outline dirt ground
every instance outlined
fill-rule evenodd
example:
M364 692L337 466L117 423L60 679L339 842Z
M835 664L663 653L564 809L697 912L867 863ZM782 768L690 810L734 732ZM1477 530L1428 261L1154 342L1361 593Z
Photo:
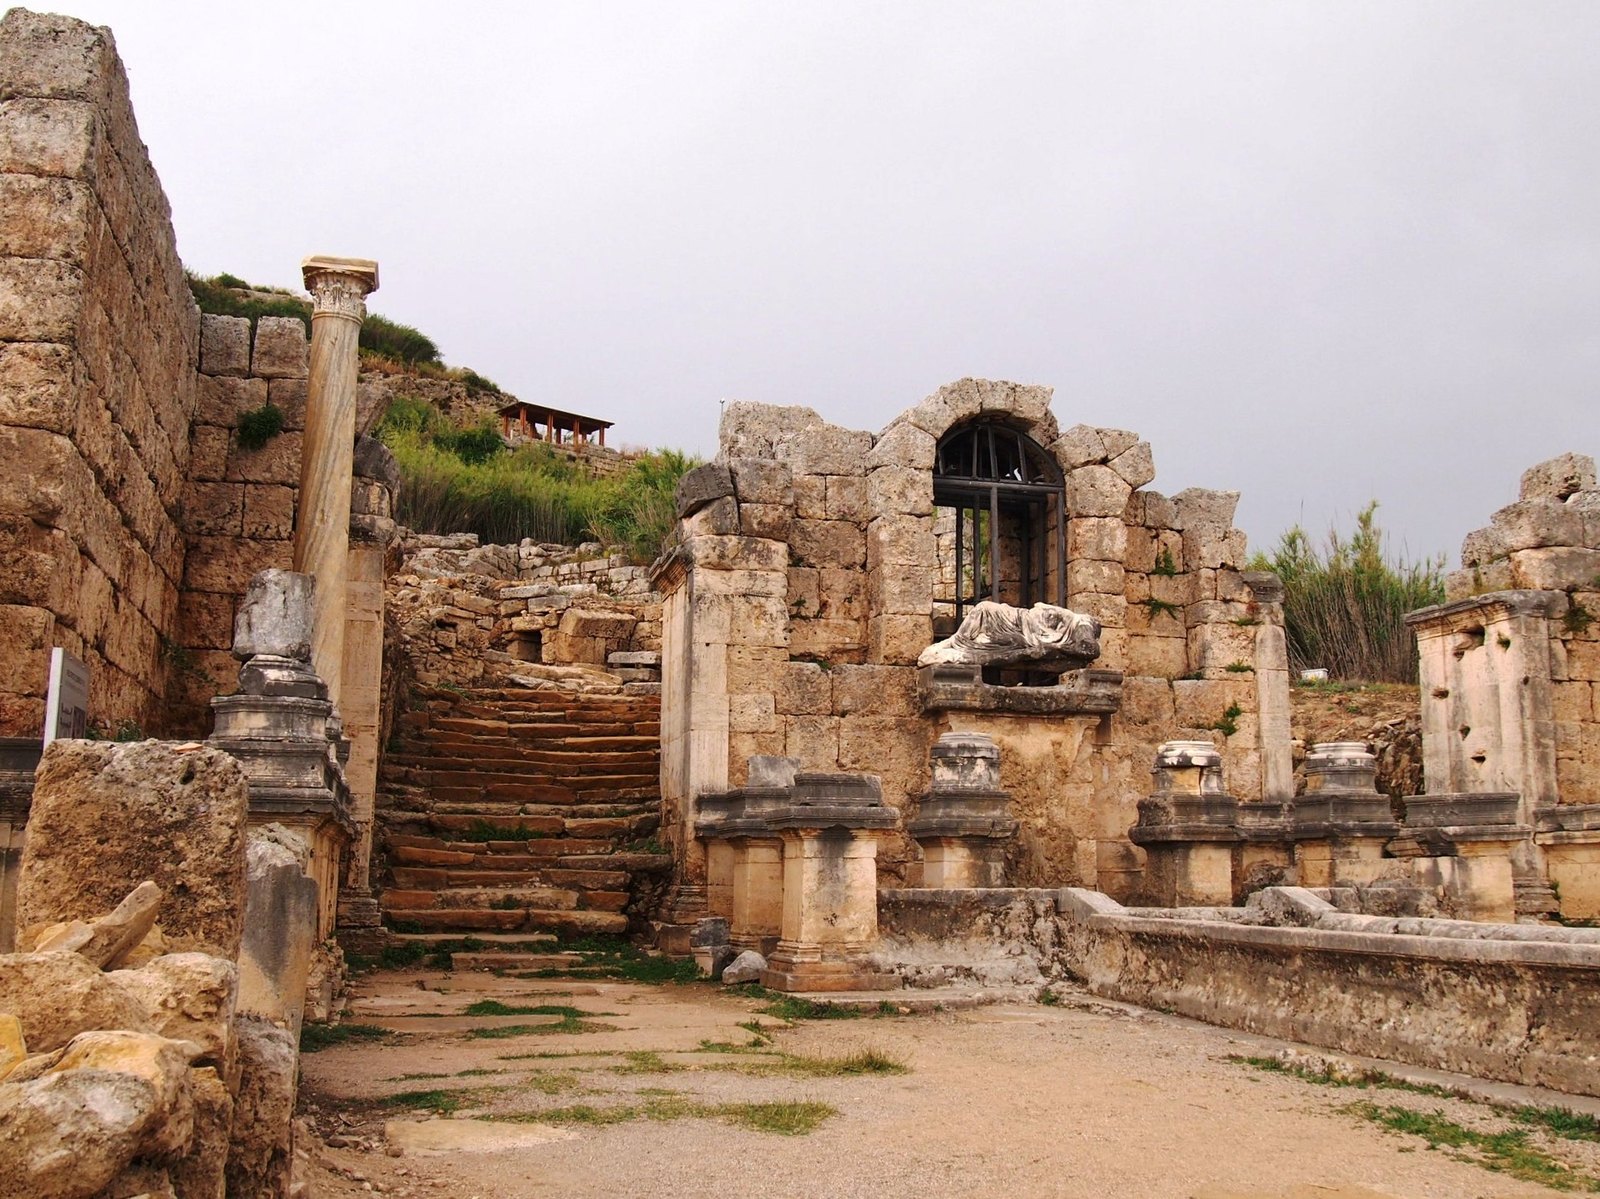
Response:
M1506 1119L1481 1103L1398 1091L1332 1087L1229 1059L1270 1053L1258 1039L1071 995L1057 1006L1018 1001L960 1011L787 1021L761 1011L772 999L733 993L710 984L650 985L410 971L373 974L358 980L347 1021L389 1032L305 1055L302 1111L325 1145L310 1137L309 1179L317 1199L373 1194L470 1199L541 1197L758 1196L802 1199L1059 1196L1195 1199L1339 1199L1546 1196L1561 1192L1471 1163L1482 1152L1384 1129L1350 1108L1355 1102L1449 1118L1453 1126L1497 1131ZM1537 1141L1557 1162L1600 1176L1600 1145L1553 1138ZM565 1012L465 1016L466 1007L486 999L511 1008L553 1006Z

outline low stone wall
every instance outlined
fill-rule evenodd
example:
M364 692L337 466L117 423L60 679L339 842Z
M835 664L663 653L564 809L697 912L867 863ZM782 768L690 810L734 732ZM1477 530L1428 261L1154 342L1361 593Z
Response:
M1487 1078L1581 1094L1600 1094L1600 1026L1593 1018L1593 998L1600 980L1600 931L1343 914L1300 888L1269 888L1247 909L1229 909L1227 919L1191 918L1166 910L1159 917L1123 907L1099 893L1071 888L1060 891L884 892L879 916L884 939L877 958L913 983L928 979L930 964L941 956L960 970L977 933L999 934L989 957L1028 957L1045 977L1076 979L1092 993L1258 1034ZM1053 914L1044 899L1055 896Z

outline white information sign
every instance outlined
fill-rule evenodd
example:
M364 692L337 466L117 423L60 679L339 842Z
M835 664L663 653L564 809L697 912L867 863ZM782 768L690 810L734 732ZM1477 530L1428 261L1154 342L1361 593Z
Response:
M43 742L47 746L55 739L83 738L87 730L88 686L88 670L84 663L60 647L54 647L51 653L46 718Z

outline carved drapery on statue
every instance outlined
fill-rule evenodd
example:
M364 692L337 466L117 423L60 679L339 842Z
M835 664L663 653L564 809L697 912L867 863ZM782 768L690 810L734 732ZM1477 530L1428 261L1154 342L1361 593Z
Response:
M1044 602L1025 609L993 601L981 601L967 613L953 636L929 646L919 657L918 666L957 665L1014 667L1045 673L1061 673L1086 667L1099 657L1101 625L1095 618Z

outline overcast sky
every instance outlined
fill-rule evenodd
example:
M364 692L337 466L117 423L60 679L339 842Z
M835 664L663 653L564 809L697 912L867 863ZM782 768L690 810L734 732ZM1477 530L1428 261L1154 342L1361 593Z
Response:
M62 0L74 15L112 26L129 72L140 127L171 199L181 254L191 269L296 286L300 258L315 251L380 259L382 287L371 308L433 335L452 364L470 366L522 397L613 419L617 441L712 452L721 398L808 405L839 424L876 429L944 382L967 374L1054 385L1057 419L1135 429L1154 444L1159 491L1211 485L1243 491L1239 522L1260 547L1298 520L1316 533L1378 498L1382 524L1415 555L1448 552L1515 494L1523 468L1564 450L1600 451L1600 3L809 3L162 3L157 0Z

